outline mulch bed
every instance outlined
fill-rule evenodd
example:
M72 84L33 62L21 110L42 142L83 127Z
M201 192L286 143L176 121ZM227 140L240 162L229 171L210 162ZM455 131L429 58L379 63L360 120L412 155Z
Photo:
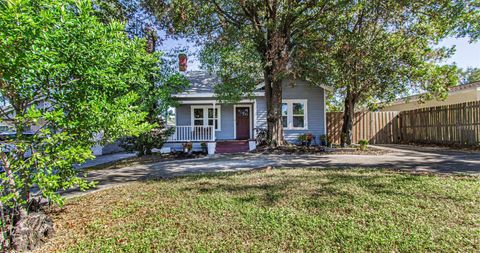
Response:
M194 152L189 154L182 152L174 152L176 153L164 154L155 154L129 158L117 161L98 165L87 168L87 170L115 169L124 167L129 166L149 164L160 162L176 160L190 159L197 158L201 158L206 156L206 153L200 152Z
M368 147L368 150L361 150L356 146L346 147L348 148L335 147L331 148L322 146L309 146L311 147L303 146L291 145L287 146L275 148L263 147L257 147L257 150L253 151L254 153L271 154L313 154L336 155L382 155L393 152L390 150L380 149L372 147Z

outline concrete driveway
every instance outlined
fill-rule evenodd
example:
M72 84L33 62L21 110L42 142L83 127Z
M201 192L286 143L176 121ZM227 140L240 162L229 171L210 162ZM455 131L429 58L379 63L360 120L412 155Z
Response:
M255 154L248 153L224 155L197 159L161 162L152 164L131 166L116 169L89 171L88 180L98 181L98 189L109 187L117 184L140 180L161 178L165 178L193 173L220 172L249 170L259 168L264 168L268 166L288 168L340 168L363 167L397 169L415 172L427 172L461 174L480 175L480 152L457 151L443 148L436 148L418 147L406 145L384 145L379 148L387 149L392 152L382 155L354 155L320 154L291 155Z

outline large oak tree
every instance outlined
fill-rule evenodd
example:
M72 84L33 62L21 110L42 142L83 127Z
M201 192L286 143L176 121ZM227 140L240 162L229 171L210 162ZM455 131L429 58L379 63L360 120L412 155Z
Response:
M448 88L457 84L456 66L441 65L442 61L451 55L452 51L448 49L434 46L442 39L448 36L461 36L474 30L474 17L478 17L478 5L468 1L408 1L382 0L380 1L351 1L344 5L337 6L339 12L346 14L332 20L333 25L326 28L329 35L324 42L324 50L318 51L316 56L310 59L325 59L324 61L308 62L308 65L321 64L326 68L321 72L310 72L306 74L321 74L327 77L325 81L334 86L337 93L343 100L343 106L344 114L341 141L343 145L351 143L354 111L359 104L365 107L375 108L375 102L388 101L409 92L418 92L423 94L421 99L444 98L447 94Z
M245 0L241 1L183 0L172 1L148 0L147 5L158 17L169 31L176 35L190 37L203 46L202 59L206 66L217 73L223 80L223 85L215 88L221 100L232 100L239 99L241 95L251 93L260 81L264 82L267 107L268 138L271 146L284 145L283 130L281 119L282 89L282 80L287 79L294 79L301 76L296 66L299 61L308 56L308 51L316 48L317 39L305 39L305 31L312 29L322 29L317 24L323 24L324 16L330 13L334 5L326 1L253 1Z
M0 242L2 249L8 249L15 234L22 236L29 232L14 233L15 226L28 215L36 196L61 204L63 200L58 192L77 186L84 189L93 185L79 177L80 170L74 166L92 158L91 145L114 140L122 136L136 136L151 129L153 125L145 121L144 98L149 92L154 80L160 80L160 69L159 54L146 52L146 41L135 37L129 38L122 23L111 21L104 23L99 20L90 0L0 0L0 95L8 102L8 106L0 108L1 119L13 124L14 134L13 139L3 140L0 144L0 162L4 172L0 174L0 231L2 235ZM29 246L15 245L17 251L25 251ZM102 139L98 141L97 134L102 134Z
M352 117L356 104L369 102L380 99L387 100L412 88L428 91L434 96L443 96L449 86L456 82L453 67L437 65L438 61L448 56L449 51L431 47L441 39L447 36L471 32L478 33L473 23L476 19L478 3L473 1L433 0L340 1L250 0L233 1L199 0L146 0L146 5L173 35L187 37L202 45L202 63L223 78L223 85L215 88L221 100L239 99L242 94L252 92L260 79L264 82L267 107L268 136L272 147L284 144L281 120L282 80L304 79L315 85L322 84L334 87L345 100L343 135L342 142L349 144L351 139Z

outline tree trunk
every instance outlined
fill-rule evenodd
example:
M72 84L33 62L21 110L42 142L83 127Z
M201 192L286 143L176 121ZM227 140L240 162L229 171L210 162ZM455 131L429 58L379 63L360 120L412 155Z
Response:
M24 150L25 146L25 137L24 133L26 126L26 124L23 119L23 114L24 110L17 110L15 113L16 116L20 115L22 116L21 120L16 119L14 124L16 134L15 139L16 139L15 144L18 148L14 151L16 157L21 160L25 159L25 152L28 150ZM23 187L20 191L20 198L28 203L30 198L31 182L28 171L30 169L23 166L18 171L21 179L23 182ZM21 147L18 146L21 145Z
M275 80L272 73L271 69L265 71L264 75L265 79L265 90L267 110L267 117L268 139L269 145L272 147L276 147L285 145L284 134L283 130L282 117L282 80Z
M352 144L352 138L353 138L352 134L353 122L354 114L355 100L351 93L347 91L347 95L346 95L344 107L343 122L341 134L341 147L345 147Z

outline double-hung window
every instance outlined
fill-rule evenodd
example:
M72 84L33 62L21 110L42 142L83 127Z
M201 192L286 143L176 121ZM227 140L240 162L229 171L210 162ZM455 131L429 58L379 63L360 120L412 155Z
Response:
M295 129L305 130L308 129L307 116L307 100L299 99L293 99L289 100L282 100L282 121L284 129L290 130Z
M191 118L192 126L203 126L205 127L214 125L216 131L220 131L221 130L221 126L220 121L221 123L220 105L217 105L214 111L213 106L192 106L191 109Z

